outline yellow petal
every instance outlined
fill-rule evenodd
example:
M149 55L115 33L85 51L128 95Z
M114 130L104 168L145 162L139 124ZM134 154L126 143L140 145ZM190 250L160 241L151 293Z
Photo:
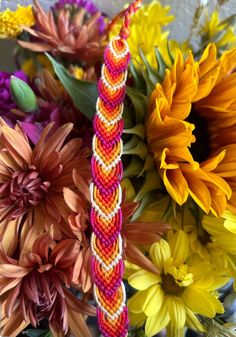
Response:
M224 226L226 229L234 234L236 234L236 215L229 211L225 211L223 215L224 219L225 217Z
M131 286L138 290L144 290L160 282L160 276L158 275L145 270L141 269L129 277L128 281Z
M128 307L131 312L136 313L142 313L143 311L142 306L146 299L148 295L149 289L143 291L139 291L131 297L128 301Z
M153 336L165 328L169 322L170 319L169 314L167 308L166 302L164 300L162 307L161 307L159 312L152 316L147 318L147 321L145 327L145 332L147 336L147 337L151 337Z
M175 201L180 205L181 205L186 202L186 201L188 197L188 185L180 169L175 169L173 170L164 170L163 179L166 188L168 192Z
M186 317L186 325L190 328L196 331L200 331L203 332L204 330L204 328L194 313L186 306L186 308L185 306L187 316Z
M224 311L223 306L217 298L208 292L201 289L199 289L193 286L189 286L191 287L186 288L182 296L186 306L188 306L190 310L197 314L201 314L207 317L213 318L216 314L217 312L219 313L223 313Z
M159 242L155 243L151 246L150 253L152 260L159 270L163 269L165 263L171 256L170 248L168 242L163 239Z
M176 329L180 329L184 327L186 319L186 312L184 303L182 299L175 296L169 296L167 299L167 305L170 318L171 321L173 325Z
M147 292L147 296L145 299L142 304L142 308L145 314L149 317L149 316L153 316L156 312L158 312L161 307L163 303L164 297L164 293L160 285L155 285L150 288L149 288Z
M187 234L183 231L180 230L170 236L169 241L168 239L171 252L171 256L173 256L173 264L176 266L182 265L188 256L189 250L189 239Z
M145 314L143 313L139 313L137 314L130 311L129 313L129 317L130 323L131 325L137 327L142 326L146 319L147 318Z

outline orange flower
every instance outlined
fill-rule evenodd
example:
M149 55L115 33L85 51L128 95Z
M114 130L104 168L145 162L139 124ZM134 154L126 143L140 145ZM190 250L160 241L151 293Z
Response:
M194 61L191 53L185 61L179 50L176 56L175 61L171 69L167 70L163 83L157 85L151 96L150 103L150 111L147 121L147 134L149 149L153 153L156 164L168 192L175 201L180 205L184 204L190 195L207 214L211 211L214 215L219 216L223 213L226 207L230 207L234 199L236 160L232 152L232 144L230 139L219 148L216 144L229 127L235 126L236 120L235 110L236 106L236 75L233 71L236 64L236 50L225 52L221 58L217 60L217 51L215 45L209 45L204 52L199 62ZM223 164L224 169L220 169Z
M48 125L43 132L41 138L33 150L27 139L18 125L15 130L7 126L3 121L0 126L1 133L0 138L0 235L2 239L4 248L11 255L14 251L17 245L19 236L21 247L29 230L32 226L37 233L43 233L45 229L49 229L52 224L56 224L54 235L59 238L64 230L63 222L67 219L70 212L63 198L63 187L74 188L74 181L75 177L82 182L87 181L89 169L89 164L87 158L89 152L85 149L81 149L82 139L73 139L63 146L66 138L72 129L73 124L66 124L58 129L52 134L50 134L53 124Z
M34 233L31 229L28 234L26 243L17 260L9 257L1 249L0 254L0 297L2 304L2 308L1 333L10 337L16 337L27 325L31 324L35 327L44 319L48 319L49 325L52 332L55 336L65 335L68 331L77 337L92 337L85 322L83 315L95 315L95 309L90 305L84 301L77 298L70 292L69 288L73 285L72 282L74 266L80 249L80 245L78 241L74 239L68 239L62 240L57 244L53 239L53 227L49 232L43 234L34 240Z

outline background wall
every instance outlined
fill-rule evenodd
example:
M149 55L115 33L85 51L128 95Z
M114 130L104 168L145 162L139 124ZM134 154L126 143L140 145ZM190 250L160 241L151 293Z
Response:
M184 40L188 35L190 30L193 14L194 16L195 9L199 4L201 2L207 2L207 0L159 0L162 4L171 5L172 9L172 13L176 15L176 19L174 23L172 23L172 37L178 40ZM12 57L12 53L13 43L0 40L0 70L5 69L12 70L11 64L13 64ZM123 6L132 0L94 0L99 9L111 15L113 15L119 11ZM7 8L15 9L18 3L22 5L27 5L32 3L32 0L19 0L15 1L9 0L0 0L1 6L0 11L4 10ZM228 0L221 8L221 14L222 18L231 15L236 12L236 0ZM43 7L48 8L53 5L56 0L39 0ZM214 8L217 0L208 0L211 8ZM144 2L149 2L148 0Z
M201 2L207 2L207 0L158 0L162 3L166 5L171 5L172 9L172 13L176 15L176 20L171 25L172 37L178 40L183 40L188 36L190 29L195 9L199 4ZM12 71L14 62L13 63L12 51L14 43L10 41L0 41L0 70L7 69L8 71ZM111 15L113 15L122 9L123 5L132 1L130 0L94 0L94 1L100 10ZM18 3L21 5L27 5L32 4L32 0L19 0L15 1L11 0L0 0L0 11L7 9L5 8L15 9ZM230 15L235 12L236 6L236 0L228 0L221 8L221 14L222 18ZM40 0L41 4L47 9L54 4L54 0ZM212 10L214 8L217 0L208 0L208 4ZM144 1L148 3L148 0Z
M194 11L199 2L206 2L207 0L159 0L164 4L171 4L172 8L172 12L176 15L177 21L174 25L175 27L174 34L176 38L181 38L185 37L188 32L191 23L191 19L194 13ZM132 1L129 0L94 0L94 3L103 11L109 14L113 15L124 6L124 5ZM8 8L15 8L17 3L22 5L26 5L32 3L32 0L19 0L15 1L9 0L1 0L1 10ZM236 0L229 0L223 5L221 10L222 16L230 15L236 12ZM49 8L54 2L54 0L39 0L45 8ZM208 0L208 1L212 8L213 8L217 0ZM148 3L148 0L144 1ZM185 24L182 24L183 20Z

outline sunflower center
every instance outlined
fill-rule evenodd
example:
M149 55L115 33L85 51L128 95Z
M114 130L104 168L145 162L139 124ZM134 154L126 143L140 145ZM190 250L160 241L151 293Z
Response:
M15 219L27 212L29 208L33 206L37 206L44 198L50 186L50 182L44 180L40 177L38 172L34 169L27 172L23 172L17 171L12 174L11 180L0 185L0 191L2 198L0 202L0 209L7 209L6 217L11 219Z
M195 142L191 144L190 151L192 155L194 160L200 163L201 163L208 159L209 156L211 151L210 144L210 135L207 121L198 114L193 105L190 113L186 121L190 123L195 125L195 129L193 132L196 138Z
M162 277L162 287L165 293L168 294L174 295L178 296L182 294L184 290L184 287L179 286L176 282L174 277L170 274L163 274Z

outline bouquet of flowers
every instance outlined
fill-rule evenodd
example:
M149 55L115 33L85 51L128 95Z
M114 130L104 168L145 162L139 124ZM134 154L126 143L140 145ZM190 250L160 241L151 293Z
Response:
M0 287L1 319L0 332L1 336L58 337L68 336L81 337L97 336L95 329L98 325L104 337L185 337L196 336L229 337L236 336L236 210L236 52L235 14L221 20L219 10L228 0L219 0L212 13L205 1L200 1L194 14L190 35L185 42L172 40L171 24L174 19L170 6L164 6L157 0L144 4L138 0L113 17L101 12L90 0L60 0L47 11L43 9L43 1L34 0L31 6L23 7L19 5L15 11L7 10L0 13L0 39L16 39L17 45L14 53L16 68L14 73L0 71Z

